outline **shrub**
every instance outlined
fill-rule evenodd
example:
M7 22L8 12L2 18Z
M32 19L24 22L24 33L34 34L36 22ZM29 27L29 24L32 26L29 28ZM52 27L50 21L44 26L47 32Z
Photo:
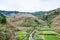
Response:
M4 24L5 22L6 24L6 16L4 16L4 15L0 13L0 23Z

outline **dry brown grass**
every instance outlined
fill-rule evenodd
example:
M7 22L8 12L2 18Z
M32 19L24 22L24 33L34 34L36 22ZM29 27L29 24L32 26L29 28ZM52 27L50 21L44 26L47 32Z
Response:
M60 36L60 19L60 15L58 16L52 20L51 25L51 29L55 30L56 31L59 33L58 36Z
M14 27L18 29L25 29L23 28L27 29L31 27L26 27L28 28L20 26L20 23L21 25L24 21L25 20L35 20L39 23L43 25L47 25L45 21L42 21L40 18L40 20L36 17L30 14L12 14L9 16L7 16L7 25L10 27Z

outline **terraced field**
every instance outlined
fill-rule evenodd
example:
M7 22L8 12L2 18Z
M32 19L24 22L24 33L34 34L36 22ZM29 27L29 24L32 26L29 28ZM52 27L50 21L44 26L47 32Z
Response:
M15 33L17 40L28 40L28 33L24 31L16 31Z
M0 40L6 40L7 39L7 40L13 40L15 38L15 40L60 40L60 38L57 37L57 34L59 33L50 29L49 26L47 25L47 23L45 23L45 21L42 20L39 20L38 18L36 18L33 15L30 16L30 15L27 16L27 14L25 15L25 14L20 15L18 14L16 17L12 15L12 18L10 18L8 17L8 19L7 19L8 21L7 21L7 24L4 25L2 24L2 25L0 25ZM6 25L8 26L6 27ZM9 29L7 30L7 29ZM19 15L19 16L18 15ZM10 16L11 17L11 16ZM32 17L31 16L32 16ZM17 19L17 20L16 20ZM30 39L29 39L30 38Z
M60 40L60 39L55 36L51 35L34 35L34 40Z
M60 40L57 36L57 32L53 31L36 31L33 36L34 40Z
M17 40L28 40L29 38L30 33L33 31L33 28L27 30L23 29L25 30L15 30L15 35Z

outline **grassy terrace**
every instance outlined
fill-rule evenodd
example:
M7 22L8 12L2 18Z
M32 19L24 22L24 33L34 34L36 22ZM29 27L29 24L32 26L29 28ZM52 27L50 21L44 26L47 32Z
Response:
M25 31L16 31L15 33L17 40L28 40L28 33Z
M43 30L39 31L37 29L33 36L34 40L60 40L57 36L56 38L57 32L48 30L42 31Z
M34 40L60 40L57 36L58 33L56 31L50 30L48 26L44 26L44 27L39 28L41 27L37 27L35 33L33 35Z
M41 35L57 35L57 32L53 31L37 31L35 32Z
M33 29L32 27L32 29L24 30L15 30L15 35L17 39L18 40L28 40L29 36Z
M51 35L46 35L45 38L45 40L60 40L60 39L55 36Z
M60 39L55 36L51 35L36 35L35 33L34 38L34 40L60 40Z

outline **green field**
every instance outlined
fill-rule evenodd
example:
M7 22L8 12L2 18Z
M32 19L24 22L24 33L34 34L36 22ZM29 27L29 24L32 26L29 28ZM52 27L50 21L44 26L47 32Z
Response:
M36 33L41 34L53 34L53 35L58 33L54 31L36 31Z
M47 35L43 37L45 37L45 40L60 40L58 37L51 35Z
M34 40L41 40L39 39L46 40L60 40L58 37L51 35L34 35Z
M17 40L28 40L29 36L33 29L29 29L27 30L15 30L15 35Z
M15 33L17 40L27 40L28 39L28 35L27 32L23 31L16 31Z
M34 40L60 40L56 35L57 35L57 32L53 31L39 31L37 29L33 36Z

